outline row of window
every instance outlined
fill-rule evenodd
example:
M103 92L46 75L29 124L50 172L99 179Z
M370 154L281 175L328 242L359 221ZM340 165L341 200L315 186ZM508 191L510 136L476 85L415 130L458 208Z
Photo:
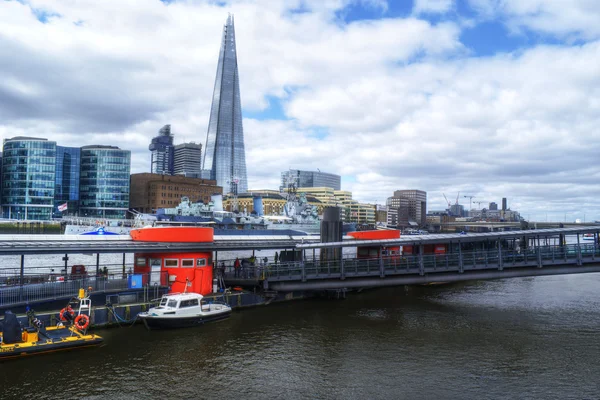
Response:
M178 268L180 265L179 261L181 261L181 268L194 268L194 259L181 259L183 260L175 259L164 259L164 267L173 268ZM203 267L207 265L207 260L204 258L199 258L195 260L195 267ZM142 267L147 266L146 262L147 262L146 258L140 257L136 259L136 266ZM161 265L161 259L152 259L151 261L153 266L157 266Z

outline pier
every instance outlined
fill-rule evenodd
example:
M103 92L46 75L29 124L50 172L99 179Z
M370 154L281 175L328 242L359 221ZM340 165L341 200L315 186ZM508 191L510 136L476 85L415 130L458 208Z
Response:
M66 276L64 281L32 279L24 272L24 260L27 255L89 253L159 253L202 251L214 254L213 265L219 266L218 251L270 249L289 251L295 259L283 262L275 260L247 267L243 274L238 275L228 266L223 277L218 271L214 276L223 278L221 286L242 288L240 292L224 291L211 295L231 303L235 307L244 307L313 296L318 293L390 286L455 282L473 280L600 272L600 226L519 231L411 236L404 236L396 239L360 240L345 237L341 242L321 243L316 237L233 237L215 237L212 243L181 243L135 242L128 236L109 236L105 237L22 235L0 237L0 255L20 255L19 274L7 282L4 276L0 289L0 308L22 312L27 305L45 304L49 311L58 309L82 287L93 288L95 325L118 324L146 309L152 300L169 290L169 277L159 278L152 286L150 274L132 288L130 269L125 266L102 272L97 255L95 268L83 277ZM318 254L342 254L342 252L323 252L324 249L360 248L365 246L376 251L377 257L351 256L347 255L333 259L322 259ZM52 311L46 316L52 323ZM402 253L388 250L402 248ZM584 234L591 239L583 241Z

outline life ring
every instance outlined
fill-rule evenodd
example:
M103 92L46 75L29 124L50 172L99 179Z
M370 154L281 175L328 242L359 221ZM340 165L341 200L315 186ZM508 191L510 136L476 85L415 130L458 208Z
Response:
M75 319L75 325L78 329L82 331L88 328L89 324L90 324L90 320L88 316L84 314L79 314Z
M60 321L67 321L67 318L63 315L67 312L73 317L75 313L73 309L71 308L62 308L59 314Z

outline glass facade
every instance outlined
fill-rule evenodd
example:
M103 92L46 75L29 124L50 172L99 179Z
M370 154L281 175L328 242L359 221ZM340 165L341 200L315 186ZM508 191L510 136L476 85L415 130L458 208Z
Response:
M217 181L217 185L223 187L223 193L245 193L248 189L246 168L239 81L233 16L229 15L224 27L216 76L204 157L202 177L206 179L212 179Z
M54 204L56 153L56 142L40 138L16 137L4 140L2 163L2 203L3 217L8 218L26 220L51 220Z
M304 188L313 187L327 187L332 188L335 190L341 190L341 177L338 175L317 171L289 170L281 173L281 187L286 188L290 182L295 182L296 186Z
M173 175L174 169L174 154L173 137L170 125L164 125L159 131L159 136L152 139L149 149L151 152L151 172L158 174Z
M131 152L111 146L83 146L81 151L79 216L102 218L125 218L129 205Z
M54 206L53 213L54 217L60 217L67 214L76 215L78 211L80 171L80 148L57 146L56 151L55 186ZM57 207L66 203L68 208L62 212Z

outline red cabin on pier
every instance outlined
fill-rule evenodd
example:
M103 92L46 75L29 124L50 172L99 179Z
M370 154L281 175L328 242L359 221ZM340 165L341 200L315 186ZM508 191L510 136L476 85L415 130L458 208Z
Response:
M192 292L204 295L212 293L213 271L212 252L188 252L150 253L135 253L134 258L134 273L144 274L147 280L144 284L170 286L170 292ZM202 227L148 227L130 231L133 241L170 242L182 242L213 243L213 229Z

